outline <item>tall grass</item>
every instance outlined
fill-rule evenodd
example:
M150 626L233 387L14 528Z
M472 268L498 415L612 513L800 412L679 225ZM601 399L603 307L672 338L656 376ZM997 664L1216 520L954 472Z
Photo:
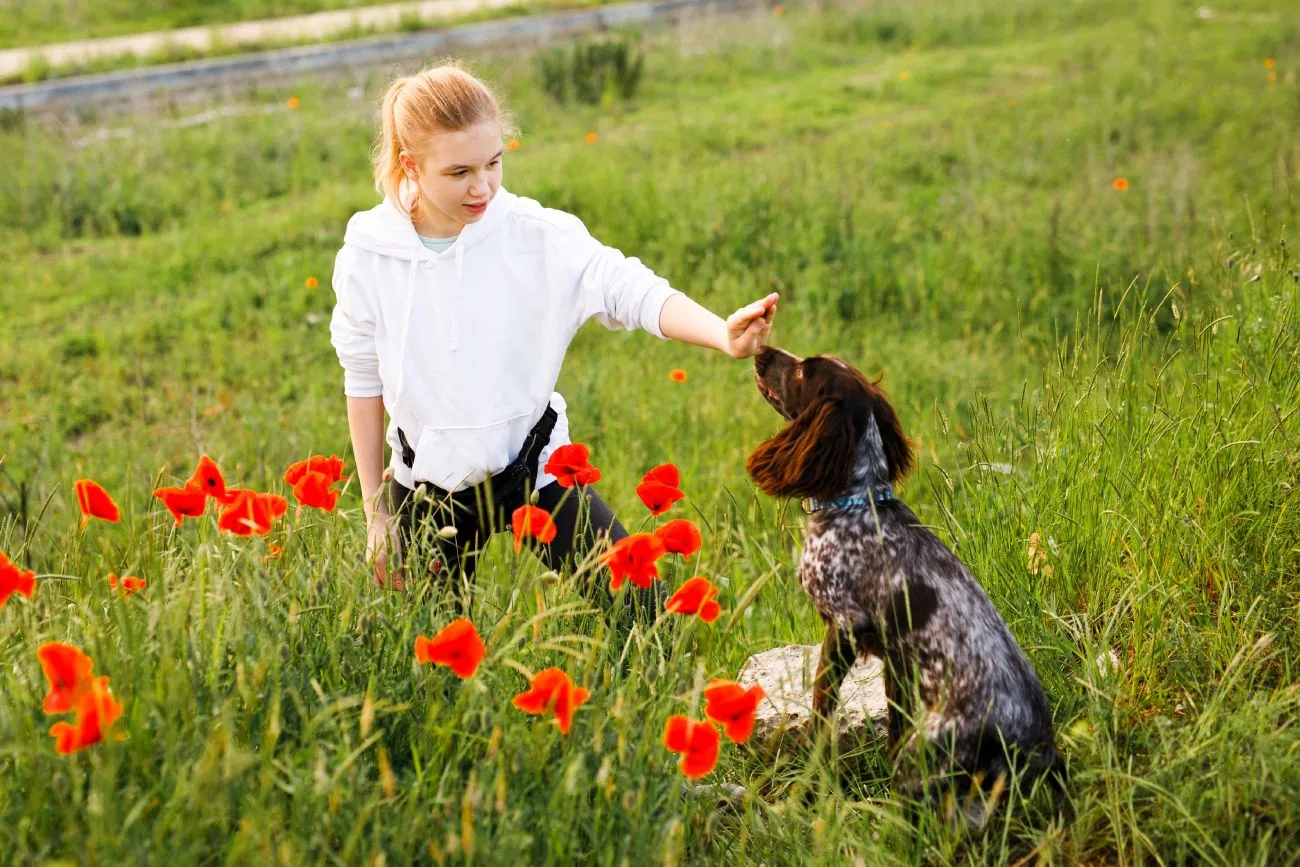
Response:
M1294 244L1298 28L1264 3L1232 2L1206 21L1183 3L1060 4L1025 2L802 7L649 38L640 96L622 108L558 107L543 93L531 58L483 61L525 131L505 170L509 188L579 214L593 230L723 314L774 287L784 293L773 341L799 352L836 352L883 379L923 460L900 494L973 568L1045 681L1072 776L1078 820L1063 830L1031 803L1011 802L979 833L929 821L913 834L887 787L889 764L877 745L836 757L728 749L714 777L750 787L737 814L716 814L707 798L682 798L678 773L659 739L669 713L697 713L704 681L734 674L750 652L818 638L818 621L793 576L803 524L797 508L759 496L743 476L743 456L780 423L754 391L748 365L644 336L582 331L560 377L574 436L592 445L604 495L631 528L644 522L631 487L653 463L677 461L706 548L667 572L670 586L701 573L723 586L719 622L619 629L581 593L592 567L547 584L540 563L494 539L482 565L471 612L490 653L473 682L414 665L412 642L453 617L451 601L428 592L382 594L366 580L360 509L352 490L335 514L292 513L270 539L286 549L279 559L200 520L175 529L148 492L211 453L236 485L273 486L290 460L347 447L338 369L327 341L328 272L348 214L373 202L365 159L380 78L270 88L205 126L175 126L183 111L56 129L28 123L0 134L0 286L0 550L53 578L0 612L0 849L10 861L304 863L510 862L687 863L1286 863L1300 842L1297 454L1300 325ZM61 759L50 744L34 647L57 638L86 648L125 704L124 740ZM568 737L509 706L528 671L559 663L594 693ZM124 523L78 528L70 482L87 474L105 483L124 505ZM146 576L149 588L127 601L108 591L108 571Z

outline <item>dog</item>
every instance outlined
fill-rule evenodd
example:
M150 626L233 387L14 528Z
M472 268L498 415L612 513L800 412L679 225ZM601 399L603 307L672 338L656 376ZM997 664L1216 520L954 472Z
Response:
M1039 678L983 589L964 565L893 493L893 487L913 465L912 449L884 392L860 372L835 356L801 357L767 346L754 357L758 391L789 424L750 454L746 469L761 490L776 498L806 498L809 520L797 576L827 626L813 689L813 734L826 725L837 704L839 687L858 655L872 654L884 661L889 751L895 762L894 785L914 808L952 795L964 800L961 809L968 820L980 825L1015 771L1023 788L1045 774L1056 793L1057 814L1069 816L1064 764L1056 749L1050 707Z

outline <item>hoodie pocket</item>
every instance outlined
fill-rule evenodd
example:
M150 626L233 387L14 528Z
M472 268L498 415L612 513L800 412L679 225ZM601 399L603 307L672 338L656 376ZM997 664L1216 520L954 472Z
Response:
M531 414L523 414L486 426L446 428L423 427L416 444L412 475L415 480L427 482L445 490L452 491L475 485L504 469L515 456L515 450L521 447L530 427Z

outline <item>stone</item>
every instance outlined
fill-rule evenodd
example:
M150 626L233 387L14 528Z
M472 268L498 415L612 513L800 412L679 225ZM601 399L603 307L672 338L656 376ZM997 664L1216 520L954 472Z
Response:
M753 738L764 742L775 734L802 726L811 716L812 688L820 655L820 645L791 645L776 648L751 656L741 669L736 681L747 688L758 683L767 695L757 708ZM887 702L885 697L882 661L873 657L857 660L841 685L836 719L840 740L864 742L886 737L887 732Z

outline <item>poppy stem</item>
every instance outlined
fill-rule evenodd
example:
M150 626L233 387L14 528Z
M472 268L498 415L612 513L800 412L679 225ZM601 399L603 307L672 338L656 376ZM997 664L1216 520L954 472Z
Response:
M34 577L40 580L59 579L79 581L84 579L80 576L76 576L54 573L50 573L46 574L38 574Z

